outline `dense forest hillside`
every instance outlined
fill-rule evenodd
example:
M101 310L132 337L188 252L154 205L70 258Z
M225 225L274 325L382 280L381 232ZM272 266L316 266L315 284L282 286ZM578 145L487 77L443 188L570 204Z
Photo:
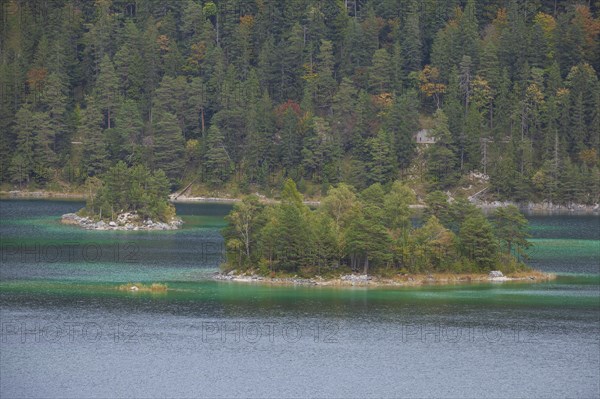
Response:
M600 138L600 1L476 0L286 0L161 1L157 0L4 0L0 20L0 177L4 188L42 187L59 190L82 186L120 161L164 171L174 191L191 183L207 189L219 188L231 193L256 192L269 193L291 177L308 196L324 195L330 186L344 181L360 190L377 182L388 186L397 179L416 183L428 191L445 190L468 184L467 177L477 171L495 198L511 200L596 203L600 194L599 148ZM416 133L424 128L423 138L435 144L418 144Z

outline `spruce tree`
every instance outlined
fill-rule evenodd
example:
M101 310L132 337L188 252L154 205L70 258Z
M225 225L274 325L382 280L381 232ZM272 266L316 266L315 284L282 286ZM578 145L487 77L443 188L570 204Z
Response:
M48 112L34 112L32 116L33 118L32 122L35 130L34 149L34 168L37 180L45 183L52 179L53 169L56 165L57 157L55 150L55 135L56 131L53 128L53 121Z
M110 129L114 123L114 114L120 101L119 90L119 84L117 75L115 71L114 66L108 55L104 55L99 67L100 69L96 86L96 96L98 105L102 111L104 116L104 127Z
M376 136L368 140L369 152L369 160L367 164L367 171L368 181L371 183L387 183L392 177L395 161L390 149L390 144L388 134L384 129L381 129Z
M21 184L29 182L34 170L34 157L35 127L33 121L33 114L29 104L24 104L19 110L15 116L16 122L14 130L16 134L15 150L10 162L9 171L10 177L12 182Z
M369 87L371 92L375 94L381 94L389 91L392 80L391 60L389 54L386 49L378 49L374 54L372 58L369 74Z
M418 99L415 91L411 90L396 98L387 116L386 125L386 130L390 133L393 151L395 152L396 161L401 168L408 168L414 155L415 143L413 136L418 131L419 123Z
M206 177L206 181L214 185L218 185L227 181L231 175L232 170L231 159L225 147L224 137L217 125L213 124L208 131L206 141L206 151L204 155L204 166Z
M180 128L174 115L165 111L160 111L154 115L153 132L153 148L152 168L155 170L162 169L166 175L173 182L182 177L184 168L184 162L185 142Z
M452 136L448 127L448 120L444 112L439 108L434 115L434 127L432 130L432 135L437 141L427 149L428 169L428 174L435 188L445 188L454 183L457 179L456 160L456 154Z
M491 270L496 265L498 252L498 243L491 224L481 213L467 217L461 226L459 236L462 253L477 266L479 270L485 272Z
M81 138L83 147L82 158L82 169L87 175L92 176L97 175L103 172L107 166L108 156L105 139L102 131L103 121L103 114L96 100L92 95L86 98L86 107L82 112L82 117L77 130L77 136Z
M322 40L320 44L317 60L317 72L315 96L315 106L323 112L327 111L331 105L332 98L335 92L336 86L336 82L334 78L334 70L333 45L331 41L326 40Z
M419 9L420 2L416 0L410 0L408 6L408 11L405 17L405 21L403 27L402 37L404 38L402 45L404 64L404 70L407 76L410 72L414 72L420 70L422 65L422 45Z
M497 208L494 213L493 220L496 235L510 256L514 250L518 257L526 257L525 251L531 244L527 240L530 236L528 232L528 221L514 204L509 206Z

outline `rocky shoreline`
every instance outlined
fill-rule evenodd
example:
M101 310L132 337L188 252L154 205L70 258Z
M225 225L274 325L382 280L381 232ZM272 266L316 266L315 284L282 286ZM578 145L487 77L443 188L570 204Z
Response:
M181 196L173 196L173 194L169 200L173 203L229 203L233 204L242 201L242 198L214 197L192 197L180 195ZM268 198L262 195L257 195L262 204L275 204L280 201L270 198ZM303 203L310 206L318 206L320 203L320 201L304 200Z
M505 276L499 271L493 271L488 274L440 274L418 275L399 275L393 278L388 278L366 275L354 274L342 275L337 278L324 278L318 275L312 278L288 277L265 277L250 273L237 274L233 271L225 274L218 272L213 276L213 280L272 285L280 285L287 286L294 285L313 286L380 287L393 287L431 285L463 284L474 282L498 282L517 281L540 282L556 279L556 275L538 272L522 273L517 276Z
M163 222L155 222L150 219L140 220L138 215L134 213L123 213L118 215L116 220L107 222L101 220L96 221L88 217L80 216L74 213L63 214L61 220L62 224L78 226L88 230L109 230L132 231L174 230L179 229L183 223L182 219L176 218L167 223Z
M510 201L473 201L473 204L485 210L488 209L494 209L511 205L517 206L521 210L531 213L549 213L570 214L574 213L589 214L596 214L600 213L600 204L589 205L572 203L567 205L555 204L549 202L535 203L531 202L527 203L517 203Z
M53 198L64 199L85 200L85 195L81 193L60 192L48 191L44 190L36 191L29 191L14 190L10 191L0 191L0 198L4 197L14 199L51 199Z

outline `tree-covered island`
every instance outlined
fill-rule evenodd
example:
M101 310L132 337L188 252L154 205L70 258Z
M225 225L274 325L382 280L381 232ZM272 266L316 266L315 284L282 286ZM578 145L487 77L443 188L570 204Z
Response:
M509 276L534 278L549 278L549 276L533 271L522 262L526 257L525 250L530 246L527 221L515 206L496 209L490 220L474 205L463 199L448 200L447 195L437 190L427 197L427 207L419 223L415 220L409 207L415 200L413 191L398 180L386 187L377 183L357 193L349 186L341 184L331 190L315 210L304 204L294 182L288 179L283 187L281 203L273 205L262 205L257 196L248 196L236 205L227 217L228 225L224 231L227 255L220 277L233 279L237 276L248 276L286 282L290 278L330 280L335 278L352 279L351 273L361 273L365 281L371 277L413 281L413 276L425 276L432 281L443 274L449 280L455 280L451 276L461 276L465 279L487 276L492 271L499 271Z
M86 185L88 190L86 207L81 209L77 214L70 213L62 216L62 223L79 225L88 229L107 230L166 230L177 229L183 222L176 217L175 208L169 201L169 181L162 169L152 172L143 165L129 167L123 162L119 162L99 178L89 178Z

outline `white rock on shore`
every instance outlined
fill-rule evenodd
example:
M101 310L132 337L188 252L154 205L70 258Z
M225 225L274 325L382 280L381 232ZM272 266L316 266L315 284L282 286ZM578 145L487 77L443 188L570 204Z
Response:
M361 282L366 282L373 279L371 278L373 277L366 275L359 275L351 274L349 275L345 275L340 278L342 281Z
M308 279L296 277L282 278L268 278L260 276L253 274L247 275L245 274L237 275L235 271L232 271L226 274L218 272L213 275L213 278L216 280L226 281L247 282L257 282L264 281L272 283L283 283L297 285L317 285L318 283L313 279Z
M124 231L155 230L172 230L179 229L183 223L182 219L176 218L168 223L160 222L154 222L149 219L140 222L137 214L133 213L123 213L118 215L115 221L111 221L108 223L101 221L96 222L88 217L83 217L73 213L63 214L61 219L61 223L69 225L75 225L90 230L120 230Z

